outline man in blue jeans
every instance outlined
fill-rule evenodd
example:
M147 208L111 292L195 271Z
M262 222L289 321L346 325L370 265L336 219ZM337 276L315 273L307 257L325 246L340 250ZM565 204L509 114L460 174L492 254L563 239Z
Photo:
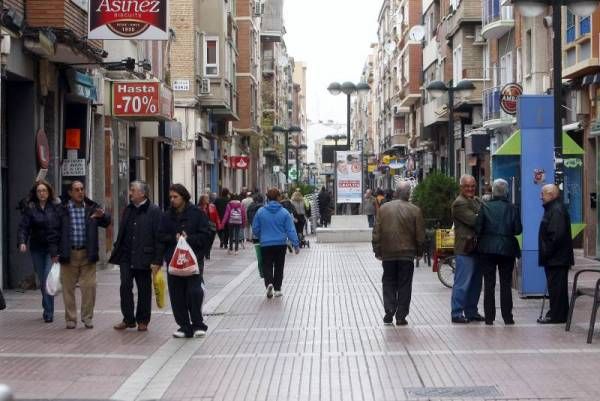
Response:
M463 175L460 179L460 193L452 205L452 216L454 224L455 234L454 252L456 256L456 266L451 301L451 319L453 323L468 323L472 321L485 321L484 317L479 314L477 308L482 286L482 274L477 265L476 249L474 249L475 227L477 216L481 207L480 201L475 197L476 187L476 181L472 175Z

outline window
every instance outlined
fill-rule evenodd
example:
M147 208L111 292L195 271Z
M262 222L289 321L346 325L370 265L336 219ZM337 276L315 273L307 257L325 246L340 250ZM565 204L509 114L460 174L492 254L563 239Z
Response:
M502 56L501 55L500 64L500 84L503 85L513 82L513 69L512 56L512 52L509 52Z
M205 75L210 76L218 76L219 72L219 43L218 38L214 38L208 37L205 41Z
M516 53L516 80L519 84L523 80L522 73L522 64L521 66L522 60L522 53L521 55L522 50L521 48L517 48Z
M482 47L482 53L483 75L483 79L489 79L490 75L490 63L489 50L489 46L487 42L486 42L485 46Z
M527 30L526 35L526 43L525 41L526 46L525 50L526 52L525 63L525 67L524 71L526 75L528 75L532 74L533 70L532 65L533 67L533 58L532 60L533 55L532 46L533 46L532 39L532 34L531 30Z
M402 84L403 84L409 80L409 59L408 54L405 54L403 58L403 65L402 72L403 74L402 79L403 77Z
M569 43L574 42L576 38L575 21L575 15L568 10L567 11L566 35L566 42Z
M462 80L463 76L462 71L462 48L463 47L459 46L453 50L453 79L454 83L457 83Z
M590 22L590 16L586 16L588 17L579 17L579 35L582 36L590 33L591 29Z

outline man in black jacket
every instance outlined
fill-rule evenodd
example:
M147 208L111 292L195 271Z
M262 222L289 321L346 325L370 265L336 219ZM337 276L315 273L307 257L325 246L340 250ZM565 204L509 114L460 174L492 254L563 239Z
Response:
M152 274L160 269L161 261L158 242L158 231L161 215L159 207L152 203L148 197L149 187L144 181L133 181L129 188L130 203L125 210L122 217L116 242L109 262L120 266L120 273L121 283L120 287L121 309L123 316L123 320L114 326L114 330L123 330L137 327L138 331L146 331L151 317L152 285ZM138 299L137 310L134 316L133 283L135 279L138 291Z
M75 329L77 324L77 314L75 296L75 289L78 282L81 290L81 319L87 329L93 329L93 312L95 304L96 288L96 263L99 259L98 227L108 227L111 222L111 215L107 213L96 203L86 197L84 184L79 181L73 181L68 191L69 199L63 202L60 209L61 221L61 234L59 250L59 258L61 265L61 279L63 287L63 298L65 306L66 325L67 329Z
M545 317L537 320L541 324L559 324L566 323L569 305L568 294L568 270L574 263L574 258L570 217L568 211L560 199L560 192L556 185L550 184L543 186L541 196L545 211L539 229L539 265L544 267L546 275L550 307Z

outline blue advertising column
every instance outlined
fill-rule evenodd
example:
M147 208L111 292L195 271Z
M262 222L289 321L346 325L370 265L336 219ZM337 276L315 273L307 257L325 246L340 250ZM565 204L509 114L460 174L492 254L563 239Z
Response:
M544 270L538 264L538 230L544 211L540 197L542 186L554 183L554 148L553 121L554 113L552 96L524 95L519 97L517 116L518 123L521 133L521 212L523 228L522 243L521 276L519 292L523 296L540 296L546 293L546 280Z

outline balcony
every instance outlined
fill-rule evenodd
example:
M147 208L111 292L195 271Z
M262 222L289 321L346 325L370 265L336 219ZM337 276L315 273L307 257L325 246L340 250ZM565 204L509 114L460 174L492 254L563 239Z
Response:
M271 75L275 73L275 65L274 58L270 57L272 58L263 58L262 63L262 70L263 74L269 74Z
M430 126L434 124L443 123L448 121L447 105L448 101L447 95L442 97L443 98L435 99L423 105L423 125L426 127Z
M505 126L509 126L516 123L516 118L502 111L500 104L500 98L501 86L485 89L482 94L482 98L483 128L489 129L493 129Z
M498 39L514 28L515 23L513 13L513 6L509 5L504 5L505 0L483 0L482 5L482 26L481 35L486 39Z
M438 61L438 54L440 53L439 49L439 45L436 39L432 39L427 44L423 50L423 69L425 70L434 63Z
M394 136L393 134L390 138L390 146L392 147L407 146L409 137L408 136L404 129L395 129L394 132Z
M450 39L460 28L463 24L480 23L482 19L482 10L479 2L474 0L467 1L459 1L457 8L451 7L447 25L446 39Z

